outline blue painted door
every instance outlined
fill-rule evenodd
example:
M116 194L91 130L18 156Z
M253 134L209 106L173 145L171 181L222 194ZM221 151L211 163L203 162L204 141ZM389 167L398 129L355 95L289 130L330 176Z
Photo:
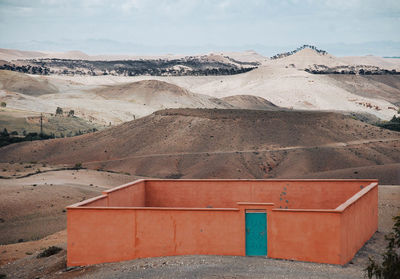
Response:
M246 230L246 256L267 256L267 214L264 212L246 212L245 216Z

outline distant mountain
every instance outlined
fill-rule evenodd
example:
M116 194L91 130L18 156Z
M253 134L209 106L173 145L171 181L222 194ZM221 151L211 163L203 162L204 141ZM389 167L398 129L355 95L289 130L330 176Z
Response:
M66 40L56 41L27 41L17 42L1 41L0 37L0 47L5 48L27 50L37 50L57 52L64 52L78 49L92 55L105 53L110 54L152 55L155 55L172 53L186 55L214 52L243 52L244 50L251 49L265 56L269 57L282 52L289 51L297 47L300 44L281 44L279 45L250 43L239 45L188 45L184 46L180 45L148 45L135 42L124 42L107 39ZM373 41L375 42L353 43L330 43L316 42L314 44L334 55L339 56L355 56L372 54L378 56L400 56L400 41Z

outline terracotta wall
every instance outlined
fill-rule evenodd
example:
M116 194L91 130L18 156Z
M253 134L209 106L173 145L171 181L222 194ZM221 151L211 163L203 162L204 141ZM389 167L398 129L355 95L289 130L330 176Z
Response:
M315 262L336 264L340 264L340 213L304 211L300 211L272 210L269 224L271 232L268 239L268 256L272 258L276 258Z
M341 215L341 222L340 226L341 230L341 245L342 249L341 256L341 264L345 264L351 260L357 252L371 237L378 229L378 185L372 186L359 193L353 198L355 200L349 205L344 204L344 209Z
M145 181L139 181L132 183L126 184L116 188L103 192L103 194L107 194L108 198L108 207L145 207L145 197L146 193L145 188Z
M339 183L336 181L329 181L311 180L307 181L275 180L262 181L248 180L239 181L209 180L180 180L176 181L160 180L146 180L146 206L153 207L198 207L229 208L236 207L236 202L272 202L278 208L315 209L333 209L349 198L361 189L360 186L365 186L371 183L371 181L342 181Z
M213 209L195 210L178 209L172 210L144 209L103 209L75 208L68 210L67 228L68 236L68 249L67 262L68 266L88 265L97 263L121 261L136 258L191 254L234 255L244 255L245 248L244 237L244 221L238 209L228 210L217 210Z
M108 205L108 199L107 195L103 195L96 197L85 201L78 204L80 206L100 207L107 207Z
M145 183L142 179L131 183L125 184L115 188L103 192L103 195L92 199L87 200L79 204L79 206L90 207L145 207Z
M377 229L377 184L366 186L372 181L298 181L256 181L153 181L141 181L125 185L104 193L105 195L67 207L68 252L67 259L68 266L86 265L98 263L120 261L144 257L194 254L245 255L245 211L249 209L262 209L267 211L268 257L337 264L346 264ZM277 205L268 202L282 203L282 195L284 204L295 207L316 206L334 208L332 209L279 209ZM164 208L148 206L169 206ZM227 207L218 210L214 207ZM235 203L240 200L245 203Z
M67 262L68 266L72 266L87 265L104 262L111 262L128 260L135 258L135 241L134 237L135 221L133 212L131 210L105 209L98 208L96 209L87 209L83 207L78 209L68 209L67 216Z

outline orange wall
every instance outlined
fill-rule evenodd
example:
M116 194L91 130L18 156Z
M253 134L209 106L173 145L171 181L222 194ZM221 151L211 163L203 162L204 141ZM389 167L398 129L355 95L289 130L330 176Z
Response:
M119 261L145 257L194 254L245 255L245 209L261 209L267 211L268 257L337 264L346 264L377 229L377 186L371 184L360 191L360 183L364 186L372 181L298 181L157 181L145 181L141 181L121 186L116 189L104 192L104 196L76 204L67 208L68 253L67 258L67 266L88 265L98 263ZM306 206L306 200L313 206L329 207L334 209L280 209L270 202L285 196L293 207ZM169 206L164 208L148 206ZM218 210L214 207L226 207ZM243 201L238 203L232 201Z
M81 206L99 207L107 207L108 205L108 199L107 195L103 195L85 201L80 204L82 204Z
M177 210L141 209L100 209L77 208L68 210L67 228L68 236L67 260L68 266L90 265L98 263L120 261L137 258L193 254L236 255L244 255L245 248L244 237L244 218L240 218L239 210L235 209L229 210Z
M341 230L341 245L342 249L341 258L341 264L345 264L351 260L357 252L371 237L378 229L378 186L375 186L369 191L345 209L341 215L341 222L340 226Z
M103 192L103 196L96 197L85 201L79 204L80 206L89 207L145 207L145 181L137 181L135 182L126 184Z
M146 180L146 206L153 207L210 207L217 208L236 207L236 202L273 202L278 208L315 209L333 209L349 198L361 189L360 186L365 186L372 182L369 181L342 181L339 183L336 181L320 181L316 180L304 181L283 181L269 180L265 181L261 180L226 181L222 180L180 180L176 181L160 180Z
M83 208L76 209L68 209L67 216L67 260L68 266L88 265L96 263L122 261L135 258L135 241L134 236L135 220L133 217L132 211L128 210L99 209L87 209Z
M273 210L272 215L269 220L269 224L271 232L268 236L268 256L272 258L276 258L316 262L336 264L340 264L340 213L291 211L285 211Z
M140 180L140 182L132 183L124 185L119 188L115 188L108 191L102 192L108 195L108 207L145 207L145 182Z

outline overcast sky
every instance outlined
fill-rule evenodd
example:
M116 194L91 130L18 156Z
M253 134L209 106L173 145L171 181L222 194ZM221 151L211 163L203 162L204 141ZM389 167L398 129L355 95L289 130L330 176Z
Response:
M238 49L254 46L280 46L284 47L299 46L306 43L321 46L344 44L363 44L367 42L400 42L400 0L230 0L121 0L117 1L105 0L38 0L32 1L0 0L0 47L15 47L28 49L37 48L47 49L62 48L60 51L81 47L90 52L126 52L132 44L154 47L156 53L158 46L174 46L195 51L201 47L216 47ZM126 43L124 48L113 46L115 42ZM106 48L103 41L99 41L97 50L95 40L109 40Z

